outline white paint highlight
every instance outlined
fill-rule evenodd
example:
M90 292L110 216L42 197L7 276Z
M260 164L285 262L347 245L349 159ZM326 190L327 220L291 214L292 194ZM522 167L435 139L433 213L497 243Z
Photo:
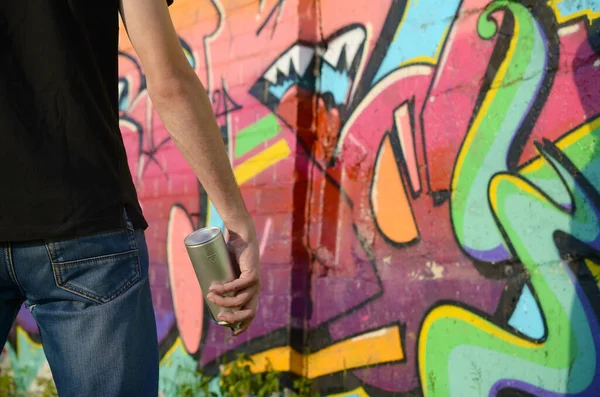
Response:
M303 76L314 56L314 49L300 44L296 44L278 58L278 60L264 73L263 78L276 85L278 72L280 72L285 76L289 76L290 72L290 65L293 65L294 69L298 74L299 76Z
M338 65L341 55L343 49L345 49L345 61L347 66L350 66L354 60L359 50L364 44L366 37L365 31L361 27L357 27L346 32L329 42L327 46L327 51L324 53L323 58L334 67Z
M263 254L266 247L267 242L271 232L272 224L272 219L268 218L265 223L263 234L261 240L259 247L260 256L261 258Z

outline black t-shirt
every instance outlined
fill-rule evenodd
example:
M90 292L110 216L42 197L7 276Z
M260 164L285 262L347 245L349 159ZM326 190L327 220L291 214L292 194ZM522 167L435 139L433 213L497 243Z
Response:
M118 101L118 45L119 25L118 14L119 0L30 0L1 1L0 6L0 241L17 241L71 237L123 227L123 207L137 228L146 228L147 224L142 214L129 168L119 126Z

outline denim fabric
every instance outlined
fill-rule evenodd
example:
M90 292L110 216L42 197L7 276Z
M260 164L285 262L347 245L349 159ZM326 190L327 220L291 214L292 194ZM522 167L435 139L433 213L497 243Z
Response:
M158 348L156 327L148 276L148 253L144 233L139 230L135 231L129 221L126 229L67 240L36 241L24 243L0 243L0 347L4 345L15 316L24 301L38 325L42 342L60 397L76 396L97 397L156 397L158 393Z

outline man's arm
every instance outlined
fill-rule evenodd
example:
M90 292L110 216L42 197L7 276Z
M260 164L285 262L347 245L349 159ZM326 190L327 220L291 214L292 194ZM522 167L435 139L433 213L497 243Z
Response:
M121 14L128 34L146 75L149 96L172 139L200 181L218 212L230 234L230 244L240 264L241 272L240 278L228 284L213 287L208 298L220 306L229 307L243 307L240 311L225 314L224 320L230 322L244 322L237 334L245 331L254 317L260 288L259 261L259 251L253 222L245 206L240 190L234 177L208 95L184 54L168 11L166 0L120 0ZM235 297L225 298L220 295L234 291L238 292Z

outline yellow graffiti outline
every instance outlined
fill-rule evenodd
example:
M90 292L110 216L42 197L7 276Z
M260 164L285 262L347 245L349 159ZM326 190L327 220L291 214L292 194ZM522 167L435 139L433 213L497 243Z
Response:
M414 64L428 64L432 66L436 66L439 61L442 49L446 41L449 32L450 26L449 24L442 35L437 47L435 53L433 57L427 56L417 56L400 63L399 68Z
M446 28L439 41L437 46L436 51L433 57L424 55L411 58L404 61L399 64L398 67L399 68L415 64L428 64L434 66L438 63L443 45L446 41L451 25L446 27ZM418 0L414 0L414 5L412 0L408 0L404 9L402 17L400 18L400 22L394 34L393 41L397 40L397 38L405 22L407 13L408 13L410 7L418 4Z
M253 364L249 367L253 373L265 372L269 361L273 369L282 372L290 372L312 379L338 372L380 364L401 361L405 357L401 339L400 327L396 325L368 332L331 345L314 353L304 354L298 352L290 346L277 347L252 355ZM231 369L231 364L222 367L222 373L227 374Z
M600 288L600 263L598 263L590 259L584 259L584 261L588 268L590 272L596 281L596 285Z
M34 341L29 335L25 329L19 326L16 327L17 334L24 337L28 343L39 349L43 348L42 344Z
M498 200L499 195L498 193L499 185L503 182L510 180L510 183L520 188L524 195L530 196L531 198L535 198L541 201L548 201L538 190L534 189L530 183L528 183L521 179L513 176L502 175L494 177L490 183L489 192L491 205L495 211L499 207Z
M509 66L509 62L503 61L493 80L489 90L475 119L472 125L469 129L466 137L458 156L455 168L454 175L460 175L465 159L470 148L484 118L487 114L492 102L495 98L495 94L492 92L499 88L507 72ZM518 40L511 40L505 59L511 59L513 58ZM520 25L518 21L515 17L513 37L519 37ZM452 185L453 192L456 188L457 179L453 177Z
M30 344L29 348L34 348L40 350L44 349L43 348L42 344L34 341L29 335L25 329L20 326L17 326L16 329L17 336L15 346L15 352L18 358L20 355L20 351L22 339L20 338L24 338L26 342Z
M363 387L359 387L357 388L346 392L334 394L329 394L328 397L349 397L354 396L365 397L369 397L369 394L365 391Z
M178 348L181 348L184 352L185 353L189 355L186 350L183 344L181 337L178 336L172 346L169 348L160 361L159 365L168 367L171 366L172 362L172 357L171 357Z
M558 141L557 146L563 151L567 148L577 143L581 139L587 135L600 127L600 118L597 118L592 121L584 124L571 133Z

